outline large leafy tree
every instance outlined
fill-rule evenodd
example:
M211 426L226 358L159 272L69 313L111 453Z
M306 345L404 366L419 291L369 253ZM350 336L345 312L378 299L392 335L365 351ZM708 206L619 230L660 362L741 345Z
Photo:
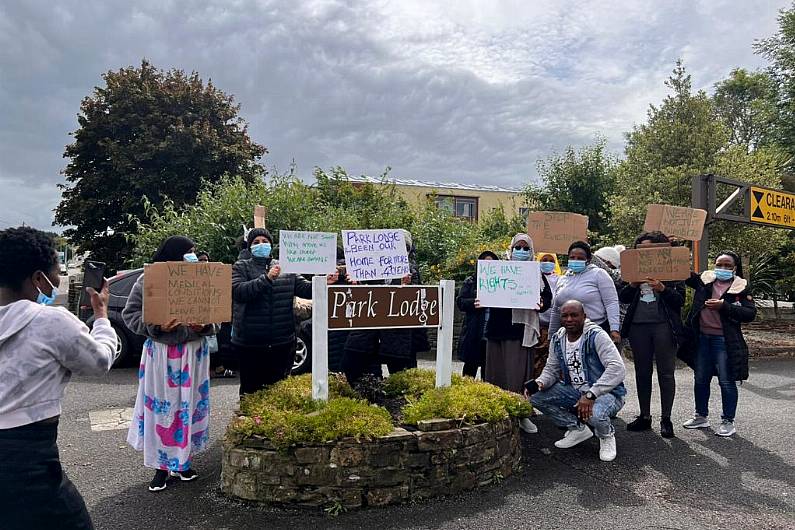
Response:
M166 198L177 207L195 200L203 182L216 183L226 174L234 174L247 183L255 183L265 172L258 162L267 150L249 139L246 122L238 115L240 107L233 98L217 88L211 82L204 83L197 73L187 74L181 70L161 71L145 60L138 66L105 73L103 77L105 83L82 101L78 118L79 127L73 134L74 142L66 147L63 157L71 159L63 172L68 183L62 186L62 200L56 210L55 223L66 226L65 235L83 251L90 251L93 257L108 262L111 268L121 267L131 255L126 239L135 232L134 217L145 217L145 201L150 207L164 204Z
M610 220L610 211L606 208L607 200L614 190L616 160L606 152L606 141L600 138L595 144L583 147L578 150L571 146L567 147L562 153L552 155L538 163L538 169L541 180L541 184L531 184L523 191L529 205L534 209L550 211L565 211L586 214L589 218L589 229L600 235L607 230Z
M769 145L773 139L773 133L775 114L775 93L774 84L769 75L763 72L749 72L741 67L732 71L729 77L716 84L713 99L718 114L729 128L731 143L743 146L749 151L764 145Z

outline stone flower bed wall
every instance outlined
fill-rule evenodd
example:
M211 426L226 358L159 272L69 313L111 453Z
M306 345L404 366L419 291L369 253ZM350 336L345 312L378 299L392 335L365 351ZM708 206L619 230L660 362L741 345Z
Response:
M250 437L237 444L228 441L224 444L222 468L222 491L244 499L270 503L322 506L337 502L349 508L392 504L456 493L492 483L512 474L520 465L521 449L517 420L506 419L497 423L452 428L456 423L449 420L435 420L420 423L420 431L410 432L399 427L389 435L370 441L343 440L335 443L290 448L286 453L276 451L266 439Z

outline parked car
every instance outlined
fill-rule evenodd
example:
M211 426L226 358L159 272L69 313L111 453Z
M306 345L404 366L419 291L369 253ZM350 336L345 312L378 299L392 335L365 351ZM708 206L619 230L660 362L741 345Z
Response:
M107 281L110 295L108 305L108 317L118 338L118 344L117 348L118 356L114 366L122 366L129 363L140 356L145 338L132 332L125 324L121 315L133 286L143 272L143 268L121 272ZM311 370L311 319L302 319L296 318L296 334L297 338L296 351L293 369L293 373L304 373ZM85 293L82 289L79 304L79 318L91 328L94 320L93 310L88 300L84 299ZM231 324L224 323L218 335L219 349L222 355L231 349ZM340 365L338 359L333 366ZM332 363L330 358L330 368Z

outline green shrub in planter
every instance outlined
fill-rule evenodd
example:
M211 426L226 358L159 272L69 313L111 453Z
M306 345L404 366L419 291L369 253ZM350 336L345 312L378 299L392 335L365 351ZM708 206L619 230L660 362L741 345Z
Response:
M432 370L416 368L412 368L391 374L384 382L384 390L387 396L392 397L404 396L408 399L418 399L425 393L435 388L435 372ZM457 374L452 374L452 384L459 384L464 378Z

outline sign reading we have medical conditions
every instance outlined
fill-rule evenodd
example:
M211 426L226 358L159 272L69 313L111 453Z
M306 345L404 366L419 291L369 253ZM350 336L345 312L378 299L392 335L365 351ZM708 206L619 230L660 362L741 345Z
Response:
M658 246L658 247L641 248L626 250L621 253L621 278L627 282L643 282L648 278L664 281L679 280L687 279L690 275L691 267L690 249L682 247Z
M231 321L232 299L232 266L219 263L160 262L144 266L144 283L143 318L147 324L164 325L175 319L181 324L205 324L227 322Z
M403 231L396 229L380 230L343 230L342 234L347 272L352 280L359 281L401 278L410 274L409 261Z
M706 210L658 204L648 204L644 227L644 231L659 231L669 236L692 241L697 241L701 239L707 215Z
M477 297L481 307L491 307L529 309L536 309L541 300L541 276L539 263L535 261L520 262L515 261L479 260L477 266Z
M438 327L440 323L440 297L439 286L329 286L328 291L328 329L370 329L420 327Z
M567 212L553 212L542 211L538 212L529 212L527 225L528 235L533 239L535 250L539 252L548 252L558 254L566 254L571 243L578 241L587 241L588 216Z
M283 272L301 274L332 274L336 269L337 234L326 232L292 231L281 230L279 234L279 264Z

